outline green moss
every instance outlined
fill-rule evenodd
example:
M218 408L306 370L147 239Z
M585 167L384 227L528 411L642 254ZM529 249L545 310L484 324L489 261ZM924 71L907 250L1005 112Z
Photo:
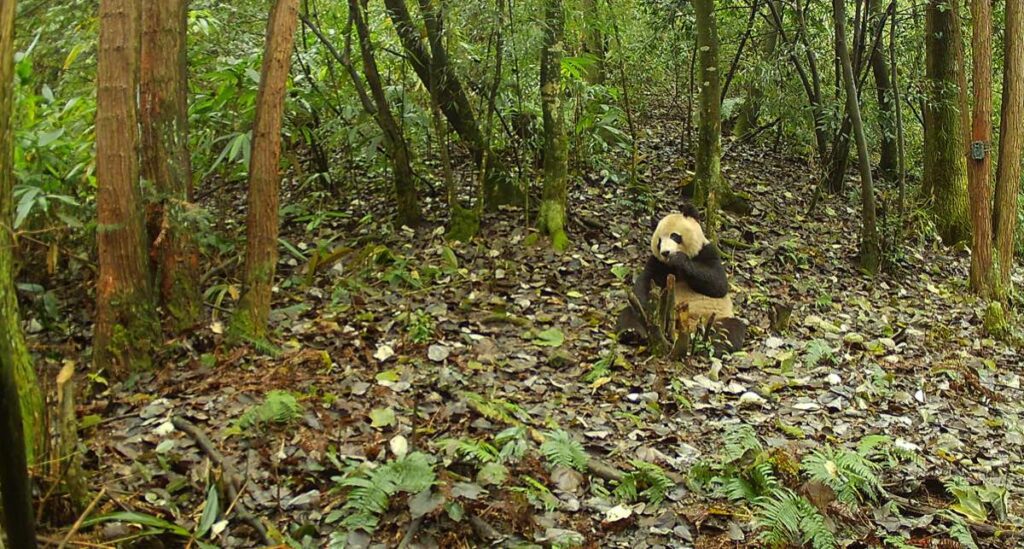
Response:
M565 214L563 206L555 200L546 200L542 202L540 211L538 215L538 227L541 233L550 237L553 249L559 252L565 251L569 244L569 240L565 230Z
M448 232L446 236L448 240L467 242L471 240L479 231L480 223L480 213L478 209L474 208L467 208L457 205L453 205L451 213L450 223Z

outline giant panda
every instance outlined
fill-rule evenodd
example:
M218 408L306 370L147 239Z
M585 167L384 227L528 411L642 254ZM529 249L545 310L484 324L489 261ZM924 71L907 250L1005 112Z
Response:
M718 351L738 351L746 338L746 324L735 315L727 276L717 249L705 236L701 226L699 213L693 205L686 203L680 212L666 215L659 220L650 238L650 255L643 271L637 279L633 290L640 304L646 304L649 299L652 284L664 288L669 274L675 275L675 301L677 309L687 313L684 329L691 332L711 321L718 332L724 335L714 344ZM617 332L620 341L627 343L640 343L646 340L646 330L633 307L627 307L620 316Z

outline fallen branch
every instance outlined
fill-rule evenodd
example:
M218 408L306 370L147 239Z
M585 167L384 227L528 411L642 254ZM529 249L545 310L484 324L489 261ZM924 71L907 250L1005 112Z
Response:
M248 512L240 498L240 491L241 481L239 476L232 465L216 447L202 429L184 418L173 416L171 421L175 428L189 435L222 471L227 492L228 499L237 502L235 513L238 518L258 532L265 545L275 545L269 536L266 528L255 516Z
M79 530L84 522L91 514L98 503L106 493L106 487L103 487L97 495L91 501L58 545L58 549L63 549L68 544L70 540Z

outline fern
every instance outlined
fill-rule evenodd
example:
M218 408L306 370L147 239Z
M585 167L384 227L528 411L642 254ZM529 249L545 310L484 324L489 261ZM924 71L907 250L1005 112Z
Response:
M716 479L721 483L721 492L729 499L733 501L746 501L753 502L764 495L772 493L780 487L779 482L776 477L773 464L767 460L740 471L729 471Z
M546 433L544 442L540 445L540 451L551 465L567 467L583 472L587 469L588 457L581 443L577 441L563 430Z
M751 426L745 424L741 424L731 428L725 433L724 438L725 443L723 453L723 461L727 464L733 464L739 461L749 454L755 456L760 454L764 451L762 443Z
M876 501L883 490L877 475L878 466L858 453L830 447L820 450L816 450L801 461L801 470L810 478L821 482L830 487L836 494L839 501L852 507L857 505L866 499Z
M944 513L944 515L952 521L949 531L949 535L963 547L967 549L979 549L970 530L965 522L959 517L952 513Z
M582 381L586 383L592 383L601 378L608 377L611 373L612 367L616 362L618 358L617 350L613 348L594 364L588 372L582 376Z
M485 464L494 462L499 459L499 450L485 441L481 441L469 439L458 439L446 438L436 442L444 451L450 455L454 454L463 460L467 462L479 464Z
M643 499L652 505L659 505L675 486L675 482L669 478L662 468L654 464L639 460L631 460L631 464L636 470L625 474L613 492L614 496L622 500L631 502Z
M867 435L858 442L857 453L868 459L875 460L879 458L884 458L889 466L893 467L903 463L913 463L924 466L924 459L912 446L907 444L901 445L886 435Z
M828 526L823 515L805 499L797 495L790 490L784 488L777 491L770 497L759 499L756 503L757 510L755 516L755 524L764 530L759 536L759 540L769 547L809 546L815 549L831 549L837 546L835 538Z
M338 485L349 489L342 511L349 513L341 522L341 526L347 530L362 530L371 534L377 527L380 515L387 511L390 505L390 498L400 492L416 494L429 488L435 483L436 477L427 455L415 452L371 470L361 469L364 473L342 479Z
M515 404L501 399L489 399L479 394L467 391L460 393L461 398L465 399L472 408L487 419L510 425L519 425L522 419L528 418L528 415L522 408Z
M512 491L524 494L532 505L543 507L547 512L554 512L558 507L559 501L544 484L529 476L524 475L520 478L525 484L524 486L512 487Z
M500 448L499 455L499 460L503 463L518 462L525 454L528 448L527 435L526 427L520 426L507 428L496 435L493 443Z
M268 424L288 424L300 418L303 412L303 408L298 402L295 396L289 392L275 390L267 393L262 403L247 410L237 421L235 426L238 432L256 428L260 428Z

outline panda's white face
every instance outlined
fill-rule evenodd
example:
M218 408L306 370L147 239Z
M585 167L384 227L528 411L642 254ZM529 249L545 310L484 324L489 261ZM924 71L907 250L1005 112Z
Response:
M682 214L674 213L666 216L660 220L651 238L651 250L655 257L664 262L668 260L673 254L682 253L691 258L696 256L708 241L698 221L691 217Z

